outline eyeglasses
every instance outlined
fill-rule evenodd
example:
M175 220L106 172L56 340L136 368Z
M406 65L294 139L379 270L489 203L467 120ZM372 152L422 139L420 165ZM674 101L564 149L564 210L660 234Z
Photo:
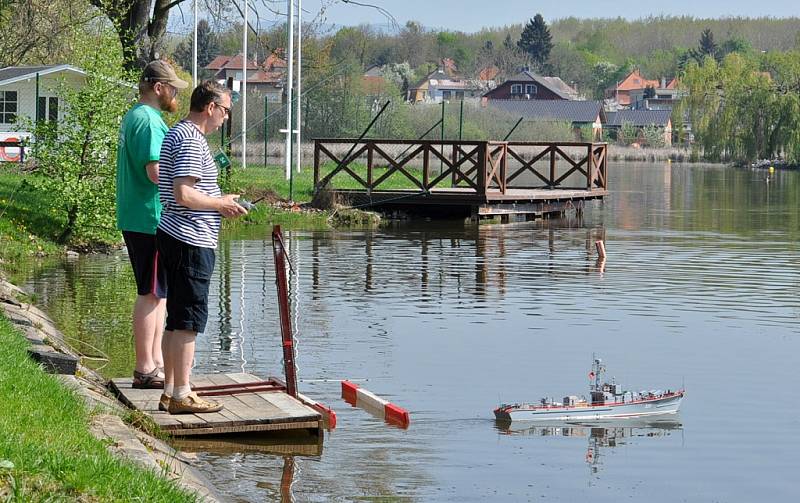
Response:
M225 106L215 102L213 102L215 106L219 107L219 108L223 109L225 115L230 115L231 109L231 108Z
M175 87L165 82L161 81L155 83L161 84L162 87L166 87L171 90L171 97L173 97L173 98L177 95L178 91L179 90Z

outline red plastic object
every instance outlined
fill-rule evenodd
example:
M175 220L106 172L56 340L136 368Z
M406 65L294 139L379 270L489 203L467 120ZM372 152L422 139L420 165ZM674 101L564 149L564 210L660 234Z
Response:
M330 408L322 404L316 403L313 407L319 412L326 418L327 425L329 429L336 429L337 420L336 413Z
M406 428L410 425L410 417L408 412L404 409L392 403L387 403L385 406L385 421Z
M357 402L357 393L358 385L346 380L341 381L342 391L342 398L348 403L352 406L356 406Z

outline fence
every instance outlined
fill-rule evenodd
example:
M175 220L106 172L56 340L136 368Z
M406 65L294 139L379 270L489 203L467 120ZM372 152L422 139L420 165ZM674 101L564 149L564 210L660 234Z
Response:
M314 180L316 191L326 187L336 188L361 189L369 193L376 191L413 189L428 192L438 189L465 189L482 197L490 191L498 191L503 195L510 189L553 189L590 191L607 189L607 143L561 142L557 143L545 142L394 140L317 139L314 145Z

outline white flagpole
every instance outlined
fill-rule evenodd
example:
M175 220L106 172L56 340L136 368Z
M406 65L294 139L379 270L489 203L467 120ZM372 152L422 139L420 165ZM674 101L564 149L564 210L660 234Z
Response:
M287 58L287 78L286 91L287 95L286 110L287 115L286 120L287 124L285 133L286 135L285 175L287 180L291 177L292 137L292 101L293 75L294 37L294 5L293 0L287 0L288 43L288 47L285 53Z
M301 160L302 156L301 143L301 130L302 124L301 117L302 77L301 79L302 71L302 0L298 0L298 12L297 16L298 20L297 33L297 64L296 103L296 120L297 128L296 159L296 170L299 174L301 170Z
M198 0L194 0L193 10L194 12L193 43L192 77L193 83L193 88L197 87L198 79L198 10Z
M248 5L247 0L243 0L244 23L243 28L243 65L242 84L240 88L242 101L242 169L246 168L247 136L246 138L247 128L247 86L248 48L247 42L248 36Z

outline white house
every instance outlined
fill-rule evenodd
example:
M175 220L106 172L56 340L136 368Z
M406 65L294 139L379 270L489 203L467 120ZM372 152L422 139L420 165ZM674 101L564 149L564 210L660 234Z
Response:
M38 120L62 120L65 112L63 102L57 93L61 80L77 89L85 84L85 71L70 65L61 65L8 67L0 69L0 141L15 141L30 138L31 134L21 130L17 120L24 118L31 122ZM18 161L19 149L8 147L4 148L0 147L0 161Z

